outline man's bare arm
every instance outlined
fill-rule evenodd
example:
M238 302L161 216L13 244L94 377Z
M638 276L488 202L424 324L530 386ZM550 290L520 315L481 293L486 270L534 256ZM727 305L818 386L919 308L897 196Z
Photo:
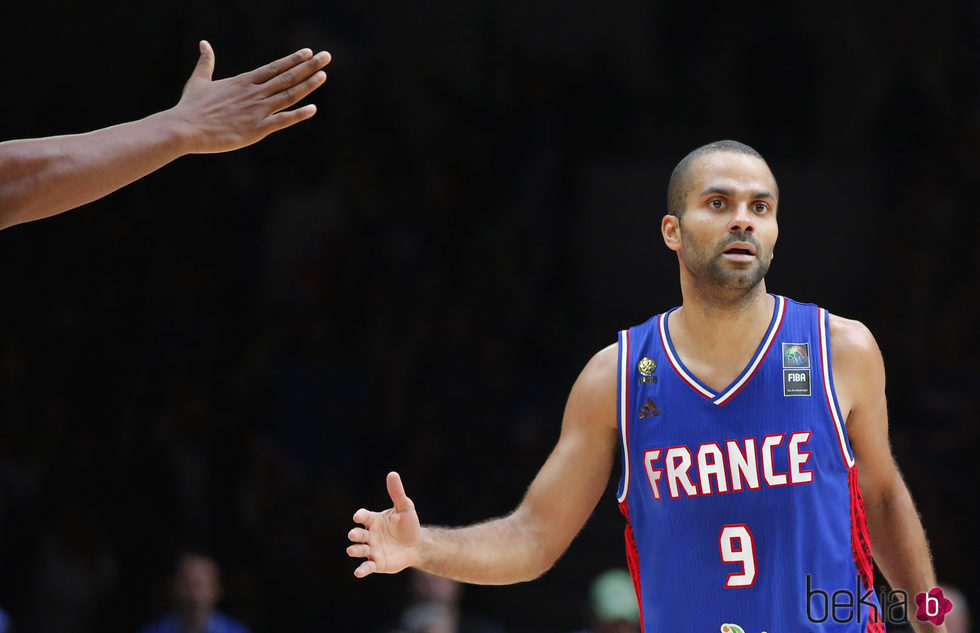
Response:
M51 216L98 199L154 171L184 154L225 152L250 145L270 134L315 115L314 104L287 111L327 79L322 69L330 60L330 53L303 50L254 70L234 77L213 81L214 53L209 44L202 40L200 57L177 106L142 119L82 134L0 142L0 228Z
M618 441L616 421L616 380L617 346L613 345L597 353L583 370L572 389L566 407L559 441L534 480L518 508L508 516L461 528L420 527L418 517L396 473L388 474L388 489L393 501L393 508L380 513L359 509L354 516L354 521L365 526L352 529L348 537L355 543L346 548L350 557L367 559L356 568L355 575L361 578L375 572L395 573L411 565L427 572L474 584L507 584L535 579L551 567L564 552L590 515L609 481Z
M924 530L906 485L893 459L888 438L887 410L885 396L885 373L881 354L873 337L866 327L858 322L831 316L830 328L835 384L847 422L847 430L857 463L860 488L863 496L874 558L892 587L906 592L911 600L917 593L926 592L936 586L936 579ZM912 625L918 633L945 631L945 627L937 627L910 617Z

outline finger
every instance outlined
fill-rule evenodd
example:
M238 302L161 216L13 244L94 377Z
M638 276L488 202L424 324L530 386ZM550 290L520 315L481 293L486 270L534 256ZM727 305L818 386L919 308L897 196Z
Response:
M213 49L206 40L202 40L199 44L200 54L199 59L191 77L192 80L211 81L215 64L215 57Z
M395 511L399 513L410 511L414 508L414 504L409 498L406 493L400 475L396 472L390 472L387 476L386 482L389 495L394 505Z
M361 578L365 577L376 571L377 567L375 562L369 560L363 562L355 569L354 574L356 577Z
M289 69L292 68L313 57L313 51L307 48L304 48L292 54L275 61L269 63L245 74L247 78L255 84L262 84Z
M370 554L370 546L362 544L349 545L346 549L348 556L352 558L367 558Z
M326 80L326 74L322 71L318 71L301 83L278 93L273 96L268 98L268 102L273 106L273 111L278 111L291 106L300 101L322 85Z
M361 507L353 516L354 522L361 524L369 528L373 522L377 513L371 512Z
M267 133L278 131L291 126L299 122L311 118L316 112L316 105L310 104L297 109L281 112L269 116L266 120L269 128Z
M293 87L303 82L323 69L331 59L329 53L321 52L297 66L285 70L262 84L264 96L271 96Z
M361 528L352 528L348 534L349 540L355 543L368 543L370 534L368 530Z

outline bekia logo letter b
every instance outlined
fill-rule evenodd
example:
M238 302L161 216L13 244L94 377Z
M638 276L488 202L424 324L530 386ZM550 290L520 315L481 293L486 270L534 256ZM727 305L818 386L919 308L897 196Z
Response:
M918 607L916 613L916 618L920 621L929 621L938 626L942 625L946 614L952 610L953 606L951 601L945 597L941 588L935 587L927 593L920 593L915 596L915 601Z

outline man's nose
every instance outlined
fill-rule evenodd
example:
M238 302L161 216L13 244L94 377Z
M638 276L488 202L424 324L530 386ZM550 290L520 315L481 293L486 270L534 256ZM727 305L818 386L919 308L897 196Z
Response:
M730 232L754 232L754 218L748 208L747 204L737 204L735 212L729 224L728 228Z

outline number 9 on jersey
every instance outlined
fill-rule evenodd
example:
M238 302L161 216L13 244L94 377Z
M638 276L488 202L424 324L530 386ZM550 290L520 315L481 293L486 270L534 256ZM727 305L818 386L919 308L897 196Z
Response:
M725 588L747 587L753 585L756 575L756 560L752 535L747 526L743 524L723 526L719 538L719 544L722 562L728 564L741 564L741 571L729 574L725 584Z

